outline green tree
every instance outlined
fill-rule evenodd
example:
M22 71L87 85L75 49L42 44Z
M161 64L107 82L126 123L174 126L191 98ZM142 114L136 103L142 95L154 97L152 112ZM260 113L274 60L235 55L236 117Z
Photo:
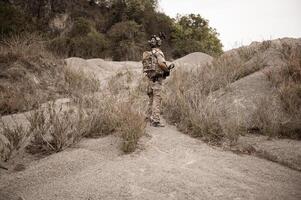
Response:
M173 26L172 37L173 49L174 47L173 54L174 57L180 57L193 52L203 52L215 56L222 54L222 44L218 38L218 34L215 29L210 27L208 21L199 15L191 14L186 16L178 16Z
M13 6L8 3L0 2L0 33L2 37L9 36L13 34L15 34L28 31L33 31L34 27L32 20L24 13L17 9Z
M103 57L105 56L105 52L108 48L108 41L105 35L97 31L95 27L92 22L84 18L79 18L75 20L75 21L70 31L64 36L60 36L56 38L49 44L49 48L60 55L71 57L69 56L74 56L86 58L90 58Z
M111 52L114 60L140 60L141 58L141 52L145 49L146 45L146 39L144 31L142 30L142 26L137 24L135 21L126 21L122 22L119 22L112 26L108 33L111 43Z

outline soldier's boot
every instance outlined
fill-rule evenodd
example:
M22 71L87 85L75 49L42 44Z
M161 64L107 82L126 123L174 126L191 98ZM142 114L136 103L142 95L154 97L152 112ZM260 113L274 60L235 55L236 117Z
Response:
M165 127L165 124L164 124L160 122L151 122L151 126L156 127Z

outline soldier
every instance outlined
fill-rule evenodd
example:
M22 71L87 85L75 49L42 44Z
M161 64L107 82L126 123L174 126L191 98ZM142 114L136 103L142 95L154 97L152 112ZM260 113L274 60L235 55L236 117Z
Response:
M150 120L150 125L156 127L164 127L164 124L160 120L161 93L162 87L162 82L168 73L169 76L169 67L167 66L163 52L160 49L162 42L161 38L153 34L149 43L151 47L151 51L147 51L143 53L143 71L148 78L148 84L147 93L149 97L149 101L147 115L147 119Z

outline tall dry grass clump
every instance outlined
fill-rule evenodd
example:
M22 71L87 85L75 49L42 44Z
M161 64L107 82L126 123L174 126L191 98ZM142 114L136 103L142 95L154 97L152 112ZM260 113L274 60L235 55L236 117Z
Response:
M255 72L266 67L265 63L264 59L265 59L264 53L271 48L271 41L265 41L259 44L247 46L236 49L226 53L219 57L213 60L212 64L208 65L197 73L201 73L201 77L203 80L204 85L208 85L207 88L207 92L214 91L225 87L229 84L234 82Z
M140 111L133 107L131 102L124 102L126 103L121 103L119 109L121 126L120 124L120 133L123 140L122 146L122 150L126 153L134 152L138 145L139 139L144 135L145 131L146 123L145 118L143 112Z
M62 85L64 89L63 89L64 94L69 97L76 98L80 98L84 95L99 92L100 90L100 82L94 75L85 73L83 70L75 70L67 67L63 67L62 71L63 77L63 83Z
M269 71L265 73L271 82L273 86L277 91L280 97L282 107L288 115L286 122L281 122L279 130L279 135L287 136L293 138L301 138L301 46L299 45L293 47L283 42L280 52L282 56L282 59L286 61L287 65L283 67L277 71L273 72Z
M83 137L96 138L112 134L118 134L123 140L121 149L126 153L134 151L137 146L139 138L143 135L145 127L145 122L142 113L133 108L132 103L118 100L115 96L106 96L106 98L100 98L97 96L84 97L84 99L78 100L71 105L65 105L57 106L53 103L47 105L33 112L29 119L30 125L29 130L33 136L32 143L28 146L28 150L33 153L52 153L61 151L80 141Z
M67 67L64 61L56 57L46 49L46 43L41 36L36 34L26 35L22 36L16 36L0 41L0 114L5 115L30 110L38 107L40 104L60 98L67 97L79 97L85 94L97 92L100 84L97 78L90 75L85 74L84 71L76 71Z
M180 130L189 134L195 137L199 137L203 140L212 144L220 144L224 142L234 143L237 139L240 127L236 124L228 123L230 122L221 121L220 117L220 113L218 114L210 97L210 92L215 83L210 85L210 82L205 84L202 78L207 75L204 70L209 70L207 69L200 69L193 73L177 70L172 76L168 83L167 95L163 99L164 115L167 120L177 125Z
M38 104L45 102L52 99L58 98L62 92L61 90L62 80L63 80L61 71L62 71L63 62L57 59L45 49L45 45L41 36L34 34L28 35L26 34L22 36L16 36L0 41L0 69L1 67L0 76L0 114L9 114L24 111L31 109L36 108Z
M140 137L144 135L146 125L145 116L145 106L146 104L145 99L140 90L142 80L140 80L138 85L133 86L134 77L134 73L128 70L117 72L108 82L108 90L110 94L114 97L116 103L114 104L115 112L118 116L119 125L120 125L117 131L123 140L122 145L122 150L127 153L133 152L137 148Z
M29 118L30 125L29 128L30 132L32 133L33 139L31 143L27 148L32 153L47 153L58 152L63 150L73 144L79 141L82 137L84 131L81 125L83 119L81 114L81 110L77 108L64 109L63 106L56 107L54 103L48 103L44 108L40 108L34 111Z
M3 120L0 115L0 142L3 144L0 144L0 161L6 161L15 153L24 147L28 139L29 135L29 133L24 125L21 124L12 118L12 119L9 124Z

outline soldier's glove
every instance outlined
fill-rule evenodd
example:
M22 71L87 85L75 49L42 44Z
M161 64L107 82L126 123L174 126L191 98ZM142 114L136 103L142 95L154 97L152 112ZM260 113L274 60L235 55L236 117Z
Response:
M170 72L175 66L175 64L171 63L173 64L171 64L167 67L168 69L168 71L164 71L163 76L164 79L169 76L170 76Z
M173 63L169 65L168 68L170 70L174 68L175 67L175 63L174 65Z
M170 71L164 71L163 76L164 79L170 75Z

